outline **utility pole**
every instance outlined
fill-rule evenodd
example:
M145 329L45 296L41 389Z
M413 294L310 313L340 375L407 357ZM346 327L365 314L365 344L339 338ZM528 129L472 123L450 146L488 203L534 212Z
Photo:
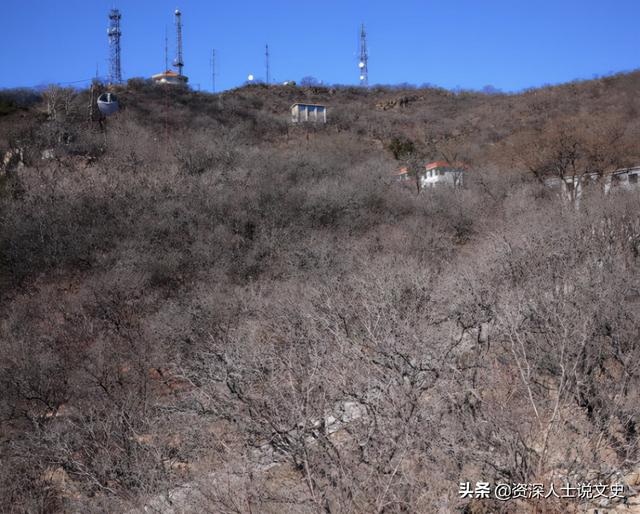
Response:
M359 56L360 56L358 65L359 69L359 77L360 85L364 87L368 87L368 54L366 38L366 33L364 24L362 24L360 33Z

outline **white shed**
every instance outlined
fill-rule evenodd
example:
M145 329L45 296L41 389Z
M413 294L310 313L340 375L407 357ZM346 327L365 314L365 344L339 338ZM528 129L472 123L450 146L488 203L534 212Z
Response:
M327 106L315 104L296 103L291 106L291 119L292 123L307 122L327 123Z

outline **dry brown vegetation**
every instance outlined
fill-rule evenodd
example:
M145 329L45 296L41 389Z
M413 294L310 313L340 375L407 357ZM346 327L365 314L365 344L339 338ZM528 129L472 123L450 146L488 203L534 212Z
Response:
M578 209L545 190L536 178L640 164L640 72L507 95L423 90L251 86L215 96L133 80L119 91L123 110L102 124L87 121L88 92L49 88L39 100L24 92L4 92L0 100L0 151L19 150L23 164L11 163L0 174L0 479L1 511L12 512L168 512L338 513L443 512L570 512L578 502L474 504L458 496L459 481L530 482L608 480L632 473L639 465L640 369L640 195L588 195ZM464 189L415 192L391 180L405 148L411 158L461 160L472 166ZM303 100L328 104L330 123L325 127L290 127L288 105Z

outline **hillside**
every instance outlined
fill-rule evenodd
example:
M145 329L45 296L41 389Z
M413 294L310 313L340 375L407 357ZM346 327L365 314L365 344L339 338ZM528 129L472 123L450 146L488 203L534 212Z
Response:
M123 109L104 121L89 121L89 90L0 91L0 236L0 438L2 510L9 512L274 512L534 512L560 513L597 507L603 500L552 498L542 501L479 501L459 495L460 482L546 483L621 482L629 495L638 471L640 276L640 197L637 193L587 194L577 209L540 184L545 176L610 170L640 163L640 72L510 94L455 93L440 89L250 86L214 95L177 88L158 88L136 78L116 89ZM468 164L464 188L417 191L393 179L394 170L440 159ZM288 107L297 100L328 105L327 126L291 126Z

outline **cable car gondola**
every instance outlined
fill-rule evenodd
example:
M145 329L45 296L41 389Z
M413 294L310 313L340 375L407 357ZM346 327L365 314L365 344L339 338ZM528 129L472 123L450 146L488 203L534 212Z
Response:
M115 113L119 110L119 103L117 97L114 93L106 92L98 96L97 102L98 108L103 115L109 116Z

